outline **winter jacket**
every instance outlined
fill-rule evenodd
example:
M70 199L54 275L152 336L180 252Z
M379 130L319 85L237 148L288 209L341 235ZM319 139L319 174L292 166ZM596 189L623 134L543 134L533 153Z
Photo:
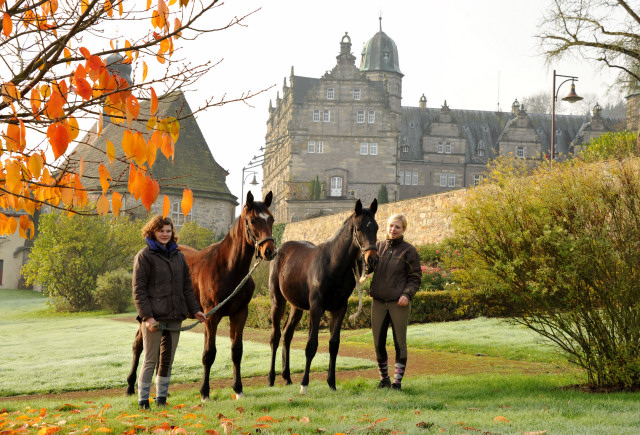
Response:
M133 279L133 297L139 317L143 320L152 317L159 321L176 320L183 320L201 310L200 306L194 295L191 283L189 268L183 255L178 249L174 249L169 252L153 250L148 246L139 251L134 260Z
M374 273L370 288L370 294L372 298L383 301L396 301L404 294L410 301L419 288L421 281L421 270L419 256L414 246L401 238L397 239L389 239L377 242L378 256L379 260Z

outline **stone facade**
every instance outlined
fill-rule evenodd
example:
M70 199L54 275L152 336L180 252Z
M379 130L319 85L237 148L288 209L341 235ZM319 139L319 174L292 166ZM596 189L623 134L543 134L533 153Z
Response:
M24 287L21 272L22 267L28 259L28 249L31 245L30 241L20 238L18 230L15 233L8 236L0 236L0 289L14 289ZM17 216L14 214L4 211L7 216Z
M281 98L279 91L274 105L270 103L263 168L263 193L273 190L275 222L292 222L351 208L352 199L359 198L368 203L376 196L382 184L386 185L391 202L478 185L490 160L501 154L510 154L530 161L533 166L549 158L551 116L546 114L530 114L515 100L511 112L497 112L451 109L446 102L439 108L428 108L426 96L419 97L417 108L401 105L403 73L399 69L398 50L393 40L380 30L364 46L359 69L351 52L351 39L347 33L342 38L336 65L320 78L296 76L292 67L290 77L284 81ZM592 116L576 116L556 115L555 150L557 159L567 158L592 138L608 131L621 130L624 126L621 120L605 119L595 107ZM319 198L311 198L309 185L317 176L323 189Z
M379 227L378 240L383 240L386 236L386 223L388 218L395 213L402 212L408 217L408 227L405 233L406 240L416 245L439 242L448 237L453 235L451 209L464 201L467 191L463 189L452 191L418 198L414 198L393 203L379 205L376 217ZM284 232L282 241L295 240L306 240L316 244L323 243L332 237L338 230L344 221L353 211L356 201L352 200L348 211L287 224ZM370 204L363 204L366 208Z

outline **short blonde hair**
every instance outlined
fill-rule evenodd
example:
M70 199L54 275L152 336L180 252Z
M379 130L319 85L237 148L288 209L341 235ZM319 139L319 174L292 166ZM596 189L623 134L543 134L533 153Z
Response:
M403 230L406 230L408 225L407 219L405 215L401 213L396 213L389 217L388 221L387 222L387 226L393 222L396 221L400 221L402 224Z

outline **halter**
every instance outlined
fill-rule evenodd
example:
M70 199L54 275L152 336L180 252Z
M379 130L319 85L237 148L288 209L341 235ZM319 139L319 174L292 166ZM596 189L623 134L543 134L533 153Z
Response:
M377 251L377 249L376 245L369 245L363 248L357 237L357 231L356 225L354 225L353 230L353 236L355 240L357 245L361 252L361 255L364 257L366 251L373 250Z
M248 237L252 242L256 250L256 258L259 258L261 254L260 255L259 246L268 241L273 241L275 245L275 241L273 237L266 237L260 240L258 240L256 236L253 233L250 228L249 223L247 218L245 218L245 224L246 232Z

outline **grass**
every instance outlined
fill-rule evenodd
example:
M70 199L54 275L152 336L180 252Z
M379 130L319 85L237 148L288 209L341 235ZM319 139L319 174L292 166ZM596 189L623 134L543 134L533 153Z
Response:
M203 404L195 388L173 388L168 408L138 411L136 399L94 391L57 395L0 398L0 432L10 434L22 428L24 433L96 433L100 432L129 433L162 431L176 433L225 433L224 425L228 425L231 433L309 434L314 433L402 433L569 434L634 434L640 432L640 393L590 394L569 387L579 381L573 369L557 373L530 375L524 373L420 376L412 374L404 383L402 392L375 389L377 379L352 377L338 383L338 392L330 391L324 382L312 381L307 395L300 395L298 385L283 386L281 381L271 388L261 385L245 387L245 399L233 400L230 388L212 390L212 400ZM4 358L0 366L0 390L4 396L7 385L19 392L23 382L42 391L88 387L73 379L79 369L85 382L96 382L101 378L115 378L114 385L122 385L129 362L129 349L136 326L99 315L53 315L44 308L44 298L31 294L0 291L0 338ZM521 328L491 319L477 319L472 321L410 326L409 343L411 349L434 348L455 354L484 354L527 361L564 362L551 349L539 348L536 338ZM175 374L194 372L197 379L200 375L201 334L183 333L177 356L195 360L194 366L176 366ZM263 345L245 342L244 374L249 375L250 361L255 359L256 371L262 373L267 363L267 353L260 353ZM370 343L367 331L350 332L343 339ZM216 364L228 361L228 340L220 340L221 349ZM338 358L339 370L345 371L345 357ZM26 372L19 383L10 380ZM192 337L194 341L192 352L189 342ZM230 378L230 371L220 377Z

